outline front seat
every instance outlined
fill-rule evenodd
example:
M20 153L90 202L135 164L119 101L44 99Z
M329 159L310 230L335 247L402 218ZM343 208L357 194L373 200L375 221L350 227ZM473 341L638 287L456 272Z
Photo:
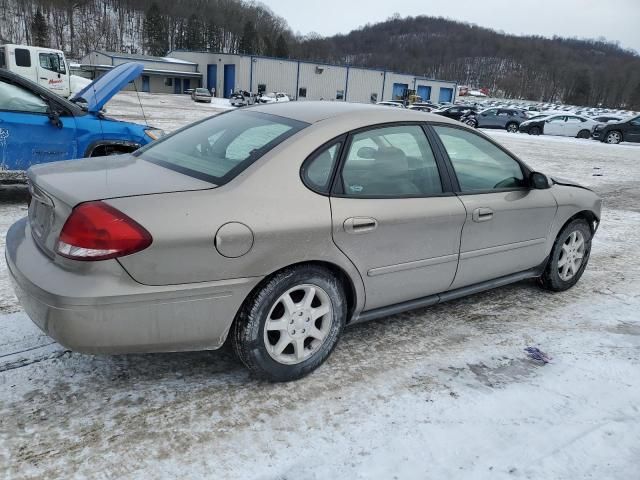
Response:
M363 192L372 195L380 195L384 196L401 195L413 195L421 193L412 181L409 168L408 159L402 150L396 147L381 147L376 152L374 156L375 162L372 167L371 178L376 179L366 184Z

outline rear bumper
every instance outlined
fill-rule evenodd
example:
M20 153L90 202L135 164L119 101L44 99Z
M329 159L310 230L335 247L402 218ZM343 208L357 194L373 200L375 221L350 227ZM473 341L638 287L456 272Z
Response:
M90 353L126 353L217 349L224 343L234 317L246 297L261 279L249 278L183 285L161 286L147 286L135 282L115 260L88 263L72 269L60 261L51 259L38 248L32 238L28 223L23 219L14 224L7 233L6 260L15 292L27 314L40 329L64 346L73 350Z

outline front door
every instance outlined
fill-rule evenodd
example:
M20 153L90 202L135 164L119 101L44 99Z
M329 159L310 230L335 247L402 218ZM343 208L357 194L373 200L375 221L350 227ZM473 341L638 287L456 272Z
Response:
M459 197L466 209L466 216L460 244L460 260L457 273L452 288L458 288L536 267L544 261L547 254L545 244L558 206L550 190L537 190L528 188L528 183L521 165L503 150L475 132L455 127L434 126L454 169L458 183Z
M174 94L180 94L183 92L182 87L182 80L179 78L174 78Z
M62 54L48 51L38 51L38 83L42 86L51 90L59 95L66 97L70 96L70 82L64 58Z
M149 93L150 91L150 80L149 76L143 75L142 78L142 91L145 92Z
M365 310L369 310L427 296L447 290L454 278L457 266L460 235L465 219L465 208L456 196L445 193L448 189L441 180L440 171L423 130L417 124L370 129L351 135L346 146L344 163L331 202L334 241L356 266L364 281L366 292Z
M26 170L32 165L54 161L77 158L76 126L74 116L60 116L61 127L54 126L47 113L49 107L40 97L22 87L0 79L0 170Z
M544 134L553 135L564 135L566 119L566 116L559 115L561 116L555 116L550 118L545 121L544 130Z
M498 117L498 108L492 108L482 112L477 115L478 122L478 126L482 128L496 128L499 126Z

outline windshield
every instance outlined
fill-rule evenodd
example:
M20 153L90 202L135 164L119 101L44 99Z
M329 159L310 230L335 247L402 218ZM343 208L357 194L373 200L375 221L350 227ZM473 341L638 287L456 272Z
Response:
M257 112L235 111L219 115L188 127L173 134L136 152L136 156L142 159L175 171L219 185L227 183L270 150L309 124L282 117Z

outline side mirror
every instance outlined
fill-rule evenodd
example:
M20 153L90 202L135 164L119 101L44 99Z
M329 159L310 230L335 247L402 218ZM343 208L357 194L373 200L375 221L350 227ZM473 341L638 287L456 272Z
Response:
M535 189L546 189L550 188L550 184L549 180L547 176L539 172L532 172L529 176L529 184L530 188Z
M47 110L47 114L49 119L52 124L58 128L62 128L63 127L63 123L60 119L60 112L50 107Z
M359 158L368 159L374 159L377 152L377 150L372 147L362 147L357 151L357 155Z

